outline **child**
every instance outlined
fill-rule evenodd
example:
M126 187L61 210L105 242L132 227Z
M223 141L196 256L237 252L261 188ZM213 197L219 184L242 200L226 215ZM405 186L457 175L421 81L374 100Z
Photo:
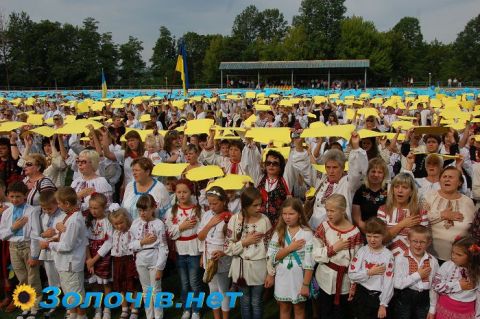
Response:
M145 152L143 156L152 160L153 164L155 165L162 162L159 153L159 146L156 138L154 134L147 136L145 142Z
M210 210L205 213L202 217L199 227L198 239L203 242L203 246L202 264L206 271L204 277L204 281L208 283L210 292L219 292L223 294L229 291L230 281L228 274L231 264L231 257L226 255L224 251L225 249L226 229L232 213L228 211L228 200L226 192L220 187L214 185L205 193L209 204ZM228 319L229 315L229 298L224 296L221 309L213 309L214 319L221 319L223 314L223 319ZM212 268L216 271L212 279Z
M9 278L9 274L11 266L10 261L9 244L7 240L0 240L0 290L4 292L4 297L0 304L0 310L4 310L5 307L5 312L13 312L16 308L13 303L11 294L14 283ZM0 178L0 221L5 210L11 205L7 202L6 193L6 187L4 181Z
M39 246L43 249L50 249L53 253L55 265L59 273L61 287L64 294L71 292L78 293L85 300L84 277L84 268L86 256L86 251L85 247L88 245L87 230L84 219L77 200L77 194L73 188L69 187L60 187L56 193L56 197L59 208L63 210L66 215L62 222L57 223L55 227L60 233L59 241L41 241ZM69 319L86 319L85 309L78 307L70 310Z
M88 283L103 286L105 295L111 292L111 283L112 278L111 269L112 266L111 261L110 251L112 247L112 239L113 231L112 226L106 216L105 212L107 204L107 199L105 195L98 193L93 193L89 200L89 208L86 223L88 230L89 245L86 249L86 266L89 273ZM109 308L105 308L102 315L102 308L99 307L95 309L94 319L110 319L111 315Z
M274 295L280 307L280 318L285 319L289 319L293 307L295 318L305 318L305 302L309 294L309 288L311 279L313 274L314 262L312 257L313 241L313 234L309 227L303 211L303 206L300 200L296 198L288 198L283 204L281 208L281 217L278 222L277 226L269 245L268 255L272 268L275 268L275 280Z
M344 196L339 194L332 194L326 200L325 204L327 220L322 222L316 230L314 244L313 257L319 264L316 270L316 279L320 288L319 294L320 306L320 318L351 318L350 302L354 291L354 286L346 275L350 263L363 243L361 233L358 228L351 223L348 219L346 213L347 204Z
M175 177L173 176L169 176L165 178L165 186L168 192L170 201L170 205L172 208L174 204L175 205L176 202L175 189L176 182L179 180ZM160 219L162 219L162 221L165 221L165 216L159 216Z
M228 210L234 214L239 213L241 212L241 208L240 195L239 197L240 192L236 190L226 190L226 191L228 198Z
M135 264L135 258L132 250L128 247L130 242L132 241L132 234L130 231L131 223L130 216L127 210L123 208L119 208L117 209L109 209L112 211L108 216L111 223L115 229L112 236L112 245L111 254L113 261L113 291L123 293L121 294L125 297L126 292L132 292L137 290L136 284L138 279L138 275ZM128 316L128 303L124 298L122 305L122 312L120 316L121 319L126 319ZM129 319L138 319L138 310L131 306L131 314Z
M202 211L200 206L193 204L194 185L188 180L182 179L177 182L175 186L175 191L177 202L166 214L166 222L169 238L175 242L177 268L179 272L182 288L182 296L183 306L186 302L187 293L193 291L197 296L201 291L201 282L202 278L200 266L200 257L199 242L197 237L198 229L198 224L202 217ZM184 309L182 319L190 319L190 314L192 319L200 319L199 308L194 306L191 313L190 309Z
M408 250L408 244L407 237L410 227L419 224L425 226L429 224L427 212L420 207L416 184L412 176L407 173L399 173L392 181L387 197L386 205L380 207L376 215L386 223L388 231L385 242L389 243L388 247L395 256Z
M138 200L136 205L140 216L134 220L131 226L132 240L128 247L136 253L136 267L144 295L145 309L147 319L159 319L163 318L163 309L155 307L155 294L161 291L161 281L168 254L168 249L166 239L165 225L160 219L155 218L156 204L154 197L149 194L143 194ZM146 299L148 290L153 288L153 293L151 301Z
M40 237L48 241L58 240L60 234L59 231L54 228L56 224L63 221L66 215L58 206L55 196L55 191L48 190L41 193L39 199L42 214L41 215L41 225ZM60 278L54 262L54 257L52 251L48 249L41 250L39 260L42 260L45 268L49 286L53 286L60 287Z
M452 247L451 260L444 262L434 277L432 286L439 296L434 314L430 313L428 319L438 318L439 319L453 318L460 319L468 319L479 318L480 314L479 286L480 272L480 248L472 237L461 237L454 241Z
M269 289L273 284L273 271L271 268L269 274L272 275L267 277L267 242L263 239L272 231L272 227L268 217L260 213L262 202L262 197L260 192L257 188L249 187L244 189L241 195L241 199L242 209L240 214L235 214L230 220L228 224L227 237L227 246L226 254L233 257L229 275L239 288L243 294L240 300L242 318L248 318L259 319L263 317L263 304L262 299L264 287Z
M425 251L431 243L431 232L427 227L419 225L412 226L408 235L409 250L402 254L395 255L395 260L394 289L395 287L394 300L395 318L402 319L408 319L412 318L421 319L427 318L428 313L434 314L437 296L432 287L432 281L439 267L437 259Z
M37 238L40 232L40 222L39 211L32 206L26 204L27 196L29 191L26 185L22 182L14 182L8 188L7 196L12 206L8 207L2 215L0 226L0 239L9 241L10 258L14 272L20 284L27 284L33 287L38 297L33 308L29 311L23 311L22 316L27 319L35 319L38 309L38 303L41 297L41 282L39 270L39 258L40 251Z
M376 217L371 217L366 223L365 228L368 245L360 248L350 264L348 275L352 282L357 283L355 294L353 301L354 304L353 311L357 319L385 318L387 314L387 307L393 295L393 277L394 261L392 252L382 245L387 232L386 224L380 219Z

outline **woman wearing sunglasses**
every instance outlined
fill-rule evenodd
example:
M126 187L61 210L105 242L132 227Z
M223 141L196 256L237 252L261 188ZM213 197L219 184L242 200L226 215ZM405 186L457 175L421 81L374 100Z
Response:
M36 153L31 153L23 157L24 162L23 166L25 177L23 181L27 186L29 190L27 197L27 204L34 206L38 206L41 204L39 203L40 193L45 191L50 190L56 191L56 187L52 180L48 177L44 175L44 171L47 166L47 162L44 156L40 154Z

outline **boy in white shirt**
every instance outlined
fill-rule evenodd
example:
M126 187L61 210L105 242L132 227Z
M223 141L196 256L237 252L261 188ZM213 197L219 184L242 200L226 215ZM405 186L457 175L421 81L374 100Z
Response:
M435 314L435 309L438 296L436 292L432 289L432 282L439 267L437 259L426 252L432 241L431 236L431 232L427 227L420 225L411 226L408 236L408 240L410 249L402 254L398 254L395 258L394 292L395 298L394 297L395 318L401 319L420 318L427 318L428 313Z
M59 208L63 210L66 214L63 221L54 226L60 233L59 241L41 241L39 246L43 249L51 249L54 253L54 261L59 274L61 287L64 294L71 292L78 293L85 301L84 276L84 268L86 256L86 246L88 245L87 230L84 218L79 208L77 200L77 195L74 189L70 187L62 187L57 190L56 197ZM85 309L77 307L70 311L69 319L86 319Z

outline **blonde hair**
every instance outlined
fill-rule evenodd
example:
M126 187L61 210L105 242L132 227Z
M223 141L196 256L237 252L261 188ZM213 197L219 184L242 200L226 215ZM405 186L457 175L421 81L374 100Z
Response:
M88 158L90 160L93 170L95 171L98 169L99 165L99 155L97 151L93 150L84 150L80 152L79 156L83 156Z
M124 208L119 208L119 209L109 213L108 216L108 218L111 224L113 225L113 221L118 219L123 218L129 229L132 223L130 216L130 215L126 209Z
M416 183L414 179L410 174L406 173L400 173L392 180L388 194L385 206L385 214L391 215L393 211L397 204L395 199L394 192L394 188L398 185L407 185L411 189L411 193L408 202L408 208L410 212L410 216L414 216L419 214L420 208L418 193Z

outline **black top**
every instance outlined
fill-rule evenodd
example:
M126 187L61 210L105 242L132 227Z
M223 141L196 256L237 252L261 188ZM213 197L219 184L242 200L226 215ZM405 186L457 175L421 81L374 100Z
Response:
M361 212L361 217L362 221L365 221L372 217L378 216L377 215L378 208L386 203L387 193L387 189L386 187L376 192L375 192L368 188L363 184L356 192L353 199L353 205L359 205Z

